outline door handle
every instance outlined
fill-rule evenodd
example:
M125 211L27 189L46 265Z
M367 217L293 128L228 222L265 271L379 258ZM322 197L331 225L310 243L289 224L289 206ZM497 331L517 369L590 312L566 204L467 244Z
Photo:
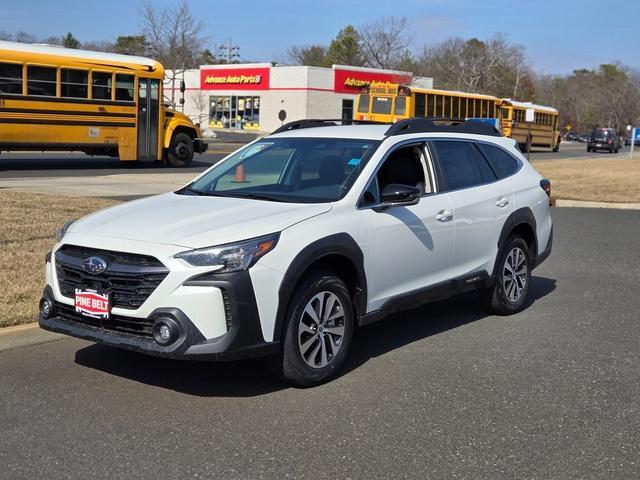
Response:
M508 198L504 197L500 197L496 202L496 206L502 208L506 207L509 203L509 202Z
M447 222L453 219L453 212L450 210L440 210L436 216L436 220L440 221L441 222Z

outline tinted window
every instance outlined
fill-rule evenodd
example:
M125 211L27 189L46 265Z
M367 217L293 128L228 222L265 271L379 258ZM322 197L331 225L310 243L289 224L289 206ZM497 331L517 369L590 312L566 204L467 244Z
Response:
M61 97L88 98L88 71L65 69L61 69Z
M448 141L435 141L434 143L441 172L447 190L454 190L476 186L484 183L482 175L472 143L468 142Z
M92 98L94 99L111 100L112 82L112 74L103 72L93 72L92 77Z
M23 70L22 65L2 63L0 63L0 93L22 94L22 86Z
M127 101L134 101L134 76L125 74L116 74L116 100Z
M491 166L498 176L498 178L504 178L514 173L518 168L518 163L512 156L500 148L486 144L478 144L479 147L491 165Z
M28 66L27 75L27 87L29 95L56 96L56 89L57 81L56 77L57 73L56 68L32 66Z
M390 114L391 112L392 99L387 97L373 97L372 108L372 113L383 114Z

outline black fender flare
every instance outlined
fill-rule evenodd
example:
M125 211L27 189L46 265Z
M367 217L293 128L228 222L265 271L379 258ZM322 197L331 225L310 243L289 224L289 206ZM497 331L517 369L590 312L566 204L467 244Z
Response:
M292 295L300 280L312 264L329 255L340 255L349 259L355 267L358 284L354 298L354 306L356 310L356 315L360 316L366 314L367 296L367 281L364 266L364 255L359 245L348 233L343 232L324 237L313 242L301 250L294 258L286 271L279 289L278 298L278 305L275 322L273 342L280 340L287 310Z

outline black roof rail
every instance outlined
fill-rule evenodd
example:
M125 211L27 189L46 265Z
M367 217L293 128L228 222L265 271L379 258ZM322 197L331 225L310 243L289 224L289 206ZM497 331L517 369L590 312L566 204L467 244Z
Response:
M298 129L311 128L327 126L349 125L360 124L390 124L387 122L383 122L368 120L344 119L303 119L286 123L271 133L271 134L275 134Z
M438 132L443 133L463 133L493 136L502 136L500 132L493 126L487 123L476 120L462 121L447 119L436 119L421 117L415 117L399 121L390 126L384 136L390 136L414 133ZM439 124L438 121L447 122L451 124Z

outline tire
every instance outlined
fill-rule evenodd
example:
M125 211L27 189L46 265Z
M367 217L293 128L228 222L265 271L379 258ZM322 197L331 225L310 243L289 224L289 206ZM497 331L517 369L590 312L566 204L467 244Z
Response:
M531 280L531 274L532 258L527 244L521 236L513 235L507 238L499 252L497 263L497 271L494 286L479 290L479 298L484 308L490 313L498 315L510 315L518 312L524 308ZM515 279L509 278L509 268L513 268L514 263L518 266L517 272L524 269L523 273Z
M168 151L167 152L167 159L170 165L174 167L184 167L190 164L193 158L194 150L193 140L187 133L181 132L173 134Z
M355 322L354 311L349 293L343 281L330 272L315 272L302 280L293 295L287 311L283 333L283 339L279 355L272 359L272 371L286 382L299 387L309 387L323 383L336 375L347 356L351 343ZM331 308L332 316L323 315L327 307ZM320 323L316 322L309 311L315 312Z

